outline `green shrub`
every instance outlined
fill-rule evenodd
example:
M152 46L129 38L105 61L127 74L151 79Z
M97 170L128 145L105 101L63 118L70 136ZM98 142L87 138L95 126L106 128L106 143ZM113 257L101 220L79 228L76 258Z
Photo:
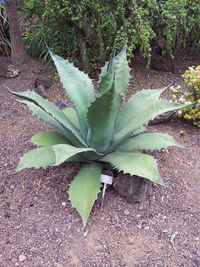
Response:
M178 116L187 120L191 122L196 126L200 128L200 66L195 67L190 67L182 76L187 87L187 91L186 92L182 91L180 86L171 90L173 90L173 101L179 103L191 104L194 102L196 102L192 105L190 105L181 110L180 109L177 113Z
M113 42L114 42L116 50L120 49L125 40L128 40L128 56L131 61L136 50L140 51L149 63L155 47L160 47L163 54L168 54L173 57L175 48L180 48L187 47L191 49L199 49L200 29L200 17L199 0L179 0L175 1L171 0L155 0L101 1L88 0L74 1L64 0L60 1L46 0L41 1L35 0L24 1L22 8L25 15L36 14L40 17L43 30L49 32L44 34L48 37L48 45L58 53L66 56L74 62L76 59L80 66L87 71L91 70L95 70L99 68L112 51ZM58 37L53 34L56 30L62 33L61 37L63 42L58 41ZM34 36L36 29L30 33ZM38 28L42 27L38 24ZM57 43L61 44L58 47Z
M9 56L10 54L11 45L10 42L9 29L7 16L6 12L5 7L1 6L1 3L0 6L0 55L2 55Z
M159 98L161 94L165 89L143 90L132 96L120 112L123 98L127 90L130 77L130 71L126 56L126 45L121 52L116 56L113 55L109 62L103 67L98 82L98 92L95 99L93 85L91 79L85 74L73 66L69 61L57 56L51 52L52 58L55 64L64 88L71 100L75 108L67 108L62 111L56 106L32 91L22 92L11 92L15 95L20 98L20 102L26 104L32 112L42 120L57 128L61 132L38 132L31 139L32 143L39 147L24 154L17 168L17 171L33 167L38 168L52 166L57 166L66 161L77 161L83 163L80 171L71 183L69 191L69 196L72 204L79 212L85 225L94 202L100 190L101 185L100 180L102 169L109 164L111 168L116 169L125 173L134 174L150 180L162 186L163 182L158 171L156 161L152 156L142 153L142 150L158 150L171 146L180 146L177 142L167 134L155 133L144 133L145 127L149 120L164 112L181 108L186 105L170 102Z

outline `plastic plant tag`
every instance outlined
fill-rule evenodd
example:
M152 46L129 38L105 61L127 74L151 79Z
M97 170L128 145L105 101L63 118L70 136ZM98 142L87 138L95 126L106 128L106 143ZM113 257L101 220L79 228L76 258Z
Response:
M103 209L104 200L105 192L107 184L110 185L111 185L113 181L113 177L112 176L104 175L102 174L100 178L101 183L105 183L104 184L102 192L102 196L101 209Z
M102 174L100 178L101 183L107 184L111 185L113 182L113 177L112 176L104 175Z

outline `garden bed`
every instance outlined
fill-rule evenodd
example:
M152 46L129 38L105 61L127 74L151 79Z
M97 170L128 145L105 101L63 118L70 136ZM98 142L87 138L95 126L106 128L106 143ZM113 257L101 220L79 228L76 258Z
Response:
M21 156L33 146L29 142L31 136L38 130L48 129L46 124L31 116L31 112L24 106L17 102L5 89L5 85L14 90L25 90L32 87L36 78L42 78L46 75L40 74L41 63L31 60L21 68L21 74L13 79L0 78L0 205L0 267L23 266L34 267L107 266L163 267L188 266L200 267L199 249L200 245L200 193L200 130L176 119L174 121L149 127L150 131L157 131L169 133L186 148L172 148L154 154L158 161L160 172L165 183L164 187L154 186L152 196L141 204L129 204L111 188L107 189L104 205L104 211L100 209L101 201L99 197L94 206L87 226L83 232L81 220L77 212L71 206L66 192L72 177L78 172L79 164L66 164L60 167L44 169L27 169L15 175L15 170ZM198 58L181 57L176 62L176 73L149 71L144 67L138 64L133 67L130 89L132 94L136 89L147 88L157 88L168 85L172 82L177 85L182 82L180 74L189 66L198 64ZM50 89L46 89L46 94L49 99L54 102L61 99L70 105L62 87L58 82L54 82ZM176 233L173 246L166 231ZM179 135L182 130L184 135Z

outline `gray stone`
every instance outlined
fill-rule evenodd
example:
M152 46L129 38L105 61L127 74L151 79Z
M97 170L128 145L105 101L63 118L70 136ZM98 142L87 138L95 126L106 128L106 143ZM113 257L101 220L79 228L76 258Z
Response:
M123 174L123 172L121 172L117 173L113 172L114 178L113 186L114 188L120 195L125 196L128 203L135 203L139 202L140 203L144 201L147 196L151 194L152 190L152 183L150 180L136 176L136 175Z

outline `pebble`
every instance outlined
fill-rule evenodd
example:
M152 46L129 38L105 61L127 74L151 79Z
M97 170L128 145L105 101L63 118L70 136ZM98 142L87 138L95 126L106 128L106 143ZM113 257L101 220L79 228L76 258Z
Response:
M19 254L19 260L20 262L24 262L27 258L25 255L21 254L20 256Z
M66 206L66 202L63 202L61 203L64 208Z
M130 213L127 209L124 211L124 215L130 215Z
M127 243L131 245L132 244L134 244L134 238L131 236L129 236L127 240Z
M137 226L138 229L142 229L143 221L142 221L138 223Z
M143 229L147 231L151 228L148 226L147 226Z
M10 187L11 190L14 190L15 186L12 184Z

